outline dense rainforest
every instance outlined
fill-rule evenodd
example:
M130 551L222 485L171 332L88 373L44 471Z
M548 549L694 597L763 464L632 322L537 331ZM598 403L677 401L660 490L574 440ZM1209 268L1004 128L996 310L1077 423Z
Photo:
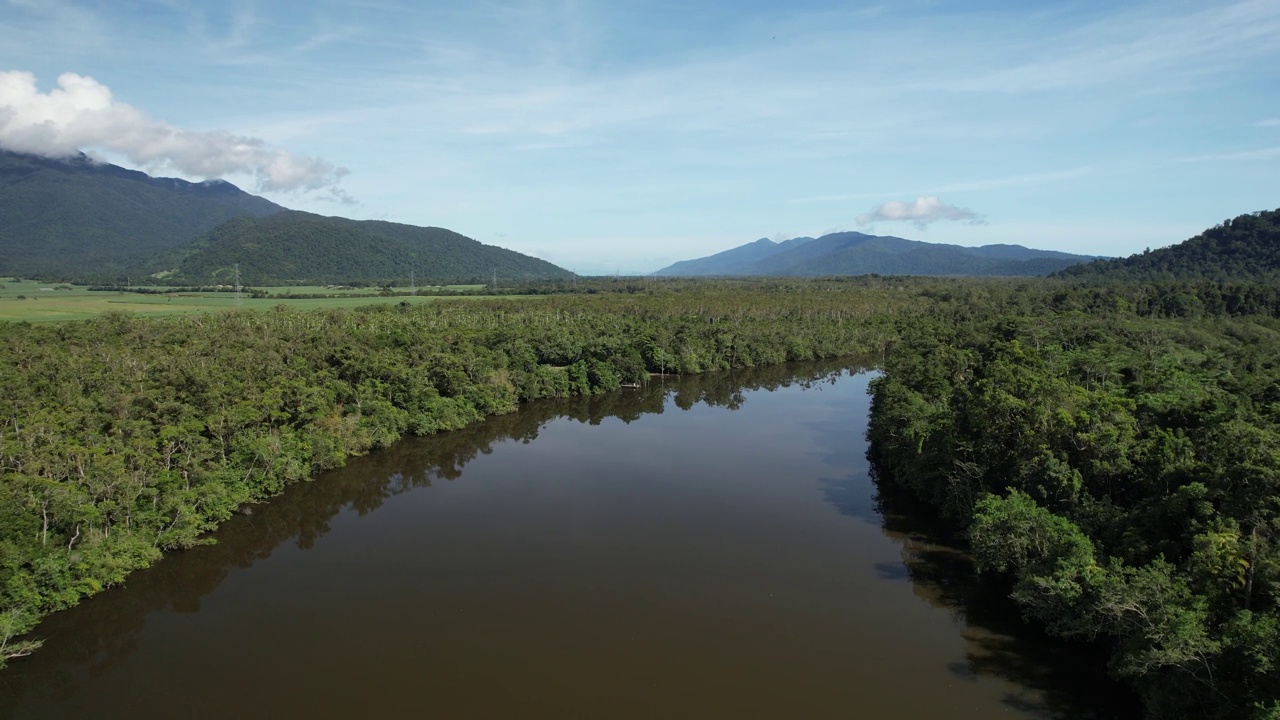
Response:
M349 310L248 312L148 319L116 314L81 323L0 325L0 480L0 658L27 654L39 641L30 632L42 615L71 605L156 559L162 552L204 542L206 532L248 504L405 435L458 429L484 416L510 412L526 399L600 393L662 373L691 373L819 358L872 355L885 371L873 387L872 456L881 481L905 485L967 533L981 569L1007 586L1031 623L1111 650L1111 670L1144 696L1149 717L1275 718L1280 709L1280 366L1280 289L1275 283L1208 279L1089 283L1060 280L867 277L830 279L616 280L549 285L541 298L378 305Z
M1004 577L1026 618L1056 635L1102 644L1111 650L1110 672L1137 688L1150 718L1280 718L1280 331L1274 287L1201 284L1146 286L1051 293L1045 304L982 313L980 303L967 303L973 315L912 326L883 363L884 374L872 383L871 453L881 479L903 485L967 532L979 570Z

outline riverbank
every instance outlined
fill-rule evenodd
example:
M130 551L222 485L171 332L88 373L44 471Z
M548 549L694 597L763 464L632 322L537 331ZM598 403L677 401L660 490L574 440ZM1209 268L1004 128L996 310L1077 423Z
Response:
M802 284L784 294L766 283L753 292L710 285L675 294L542 298L535 302L475 301L307 312L232 312L189 317L144 319L118 314L84 322L49 325L0 325L0 388L4 396L0 459L8 492L0 496L0 638L9 656L26 653L23 637L43 615L75 604L156 560L166 550L190 547L240 508L402 437L459 429L486 416L507 413L529 399L595 394L648 379L648 372L691 373L826 357L861 355L884 348L897 335L897 319L925 304L918 298L884 302L893 294L884 288L849 287L838 293L818 284Z

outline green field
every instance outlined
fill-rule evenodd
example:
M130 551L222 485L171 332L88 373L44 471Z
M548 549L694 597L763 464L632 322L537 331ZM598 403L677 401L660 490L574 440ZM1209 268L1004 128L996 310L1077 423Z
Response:
M300 309L314 309L408 302L413 303L435 302L444 299L461 299L511 297L499 295L383 297L353 297L377 291L377 287L340 290L317 286L257 288L273 294L331 294L339 297L299 299L266 298L256 299L244 294L238 300L233 292L190 292L155 295L106 291L90 291L86 287L55 283L44 283L26 279L19 281L0 278L0 321L19 321L40 322L87 319L106 312L119 311L158 316L235 309L267 309L281 304ZM476 290L484 286L446 286L451 290ZM408 292L407 288L394 288L399 292Z

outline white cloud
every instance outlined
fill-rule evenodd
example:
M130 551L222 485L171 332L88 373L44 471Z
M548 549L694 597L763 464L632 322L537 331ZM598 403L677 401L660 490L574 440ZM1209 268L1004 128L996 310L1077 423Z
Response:
M918 197L912 202L892 201L883 204L869 212L859 215L856 219L859 226L866 226L878 222L890 222L895 221L910 222L922 229L934 222L942 220L961 221L971 224L984 224L982 217L971 210L944 203L936 196Z
M190 131L155 120L136 108L114 99L109 88L90 77L67 72L57 78L57 87L46 93L38 89L34 73L19 71L0 71L0 148L49 157L67 157L90 148L118 154L154 173L168 171L201 178L219 178L233 173L253 176L260 191L321 191L343 201L349 200L337 184L348 171L321 159L301 156L268 145L261 139L234 135L224 131Z

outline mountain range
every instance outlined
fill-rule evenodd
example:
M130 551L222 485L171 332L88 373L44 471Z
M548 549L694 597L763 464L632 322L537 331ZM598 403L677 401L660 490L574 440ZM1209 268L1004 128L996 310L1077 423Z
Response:
M992 245L969 247L915 241L893 236L880 236L854 232L838 232L816 238L803 237L777 242L764 238L707 257L677 262L652 274L662 276L798 275L803 276L871 274L922 275L978 275L997 276L1044 275L1096 258L1060 252L1031 249L1016 245Z
M115 281L124 275L180 284L226 283L239 265L242 282L259 285L404 280L412 275L425 283L472 281L498 276L515 280L566 278L573 274L545 261L471 239L450 230L378 221L360 221L293 211L219 180L196 182L157 177L79 156L67 159L50 159L0 150L0 275L33 276L48 280ZM1145 279L1196 277L1280 277L1280 209L1240 215L1177 245L1114 260L1008 245L968 247L920 242L897 237L845 232L775 242L765 238L706 257L678 262L653 273L659 276L819 275L891 274L902 275L1053 275L1076 278Z
M147 276L168 283L203 284L230 282L239 263L242 282L256 284L284 284L406 280L412 275L424 282L460 282L499 277L512 280L568 278L572 273L542 260L473 240L450 230L377 221L359 221L292 211L221 180L194 183L174 178L159 178L80 156L58 160L0 150L0 275L33 276L48 280L114 282L129 274L136 282Z

